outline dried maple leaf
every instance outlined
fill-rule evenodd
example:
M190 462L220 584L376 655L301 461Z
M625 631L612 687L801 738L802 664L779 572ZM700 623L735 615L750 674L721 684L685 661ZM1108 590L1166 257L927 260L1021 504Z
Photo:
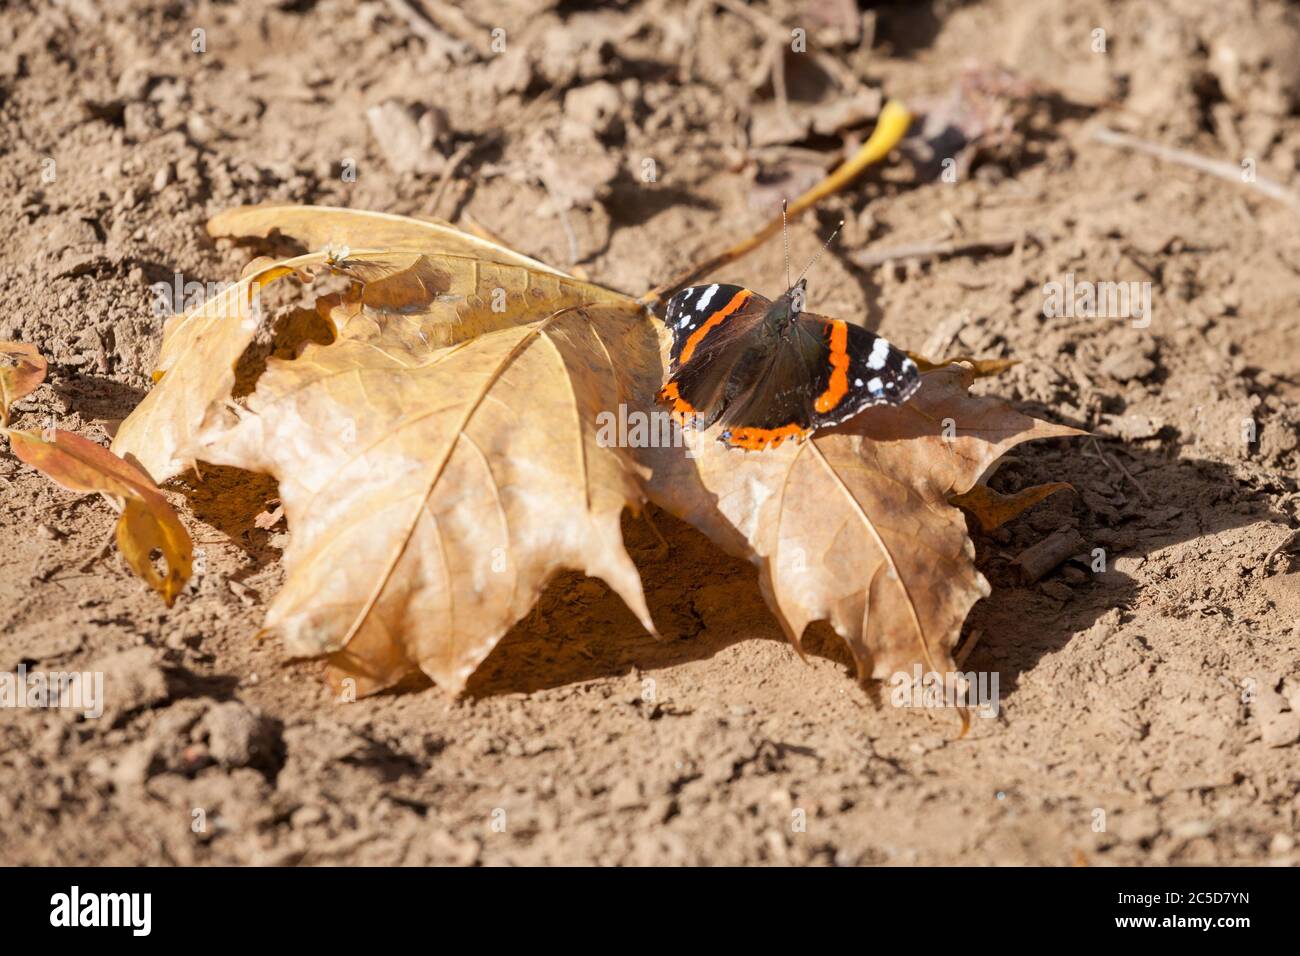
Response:
M1079 434L1076 430L1043 422L1018 413L1003 401L968 394L975 370L961 363L925 371L919 393L903 407L878 407L831 431L818 433L808 441L757 454L738 453L702 435L691 460L670 449L646 449L642 461L652 469L649 499L706 533L723 548L758 565L762 591L796 648L808 623L827 619L852 650L861 677L882 679L919 663L939 674L955 670L950 654L970 606L989 591L977 569L962 513L948 504L948 496L968 491L993 462L1015 444L1032 439Z
M360 694L388 686L416 668L456 691L504 633L531 608L551 575L568 567L603 578L653 631L635 567L621 544L620 513L642 501L640 470L627 451L598 442L597 415L627 399L628 378L641 362L657 366L657 339L640 306L623 297L544 271L455 256L386 253L305 256L269 267L258 275L282 276L313 265L359 280L348 293L323 297L318 305L337 333L330 344L308 344L292 362L273 358L243 407L229 402L235 350L249 333L198 314L207 327L161 381L183 399L184 441L173 441L175 416L165 404L142 405L119 431L117 448L166 472L200 458L276 476L291 536L285 559L288 579L269 609L266 625L297 655L333 654L335 682L352 677ZM188 388L180 368L200 377L201 389ZM201 409L188 398L201 392L208 403ZM225 364L217 382L213 355Z
M976 569L963 515L948 499L969 491L992 462L1021 440L1077 433L1021 415L1004 402L967 393L977 368L956 363L927 370L918 396L903 408L879 408L806 443L749 455L707 441L682 447L610 448L597 439L596 418L621 406L652 414L665 360L663 331L635 301L516 261L494 245L477 262L441 251L448 227L398 217L288 208L231 212L213 232L268 235L276 229L309 245L324 241L357 249L383 239L389 249L340 257L322 253L272 265L257 274L278 276L310 266L326 267L357 280L347 293L322 297L316 307L338 336L328 344L309 344L295 360L273 359L243 407L229 400L241 332L215 323L171 353L175 408L142 405L124 425L115 448L167 470L193 458L269 472L278 478L291 535L287 583L268 614L268 627L284 635L295 654L332 653L335 678L356 677L359 693L390 685L417 666L447 688L457 691L503 633L531 607L550 573L567 566L604 577L651 629L635 569L622 548L618 516L646 496L758 566L764 594L796 647L808 623L826 618L849 643L862 676L883 677L919 662L936 671L952 670L951 651L967 611L988 587ZM161 451L150 444L180 417L185 426ZM211 364L218 354L229 377L217 383ZM178 368L198 377L202 387L188 390ZM200 391L202 408L179 398Z

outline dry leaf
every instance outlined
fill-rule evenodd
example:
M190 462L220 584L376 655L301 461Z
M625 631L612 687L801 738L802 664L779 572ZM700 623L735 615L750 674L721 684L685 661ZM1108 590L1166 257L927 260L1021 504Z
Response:
M654 470L649 492L651 500L708 534L720 546L757 564L763 593L796 647L808 623L827 619L851 648L861 677L883 679L916 663L941 674L953 671L951 651L971 605L989 592L987 583L974 566L974 553L961 512L946 503L949 495L968 491L990 464L1013 446L1027 440L1078 434L1074 429L1049 424L1018 413L1003 401L968 394L974 371L958 363L925 372L918 395L903 407L876 407L836 429L817 433L810 441L752 455L727 449L705 434L690 461L671 449L648 449L642 460ZM944 438L944 419L956 425L951 438Z
M0 426L7 426L9 422L9 408L17 401L34 391L44 380L48 364L32 344L0 341L0 392Z
M270 606L266 624L297 655L335 654L336 678L354 677L361 693L389 685L416 668L456 692L505 632L532 607L552 574L570 567L604 579L652 631L637 571L622 546L620 512L642 499L636 466L626 452L597 442L596 415L620 400L611 355L626 357L655 344L637 309L559 309L529 323L482 335L461 346L436 350L413 346L409 337L361 317L347 322L338 342L309 346L296 361L272 361L244 409L208 426L194 451L204 460L274 474L291 533L285 585Z
M175 362L153 394L173 386L170 401L141 405L119 431L117 447L169 475L196 458L275 475L291 536L285 560L289 577L268 611L267 629L281 635L296 655L334 654L335 679L355 678L360 694L387 686L417 667L444 686L456 691L505 632L530 609L552 574L569 567L605 579L652 631L637 572L621 543L620 512L641 502L641 476L629 453L597 442L597 414L627 400L625 379L638 360L657 365L657 339L640 307L623 297L547 271L457 256L398 253L305 256L269 267L261 276L284 276L308 266L325 267L358 281L347 294L322 297L317 307L338 332L331 344L308 344L292 362L272 358L244 408L229 403L233 364L248 337L237 325L196 314L206 329ZM411 229L426 238L430 225L411 221Z
M190 577L192 565L192 545L188 534L171 507L153 482L140 469L98 445L74 433L57 430L47 439L41 433L7 430L12 449L17 457L68 490L86 493L102 493L117 504L120 514L116 529L116 540L125 560L135 573L161 594L169 608ZM167 573L161 575L151 559L155 550L160 552L167 565Z
M183 349L169 341L171 368L154 395L175 379L169 400L136 410L114 445L167 473L183 460L199 459L271 473L278 478L291 533L285 585L266 622L299 654L332 653L337 677L354 676L360 693L392 684L416 665L449 690L457 690L508 627L530 609L550 573L567 566L604 577L650 628L639 579L621 544L619 514L646 496L758 566L765 596L796 645L808 623L826 618L850 644L862 676L886 677L915 663L950 671L952 646L971 603L987 593L961 513L947 498L968 492L993 461L1020 441L1078 433L1021 415L999 400L969 395L976 368L953 363L926 371L918 397L901 409L877 408L804 444L748 455L708 440L683 447L611 449L596 439L597 415L627 408L655 414L667 335L629 299L553 272L501 261L509 251L458 233L456 249L486 244L489 258L477 261L442 252L449 227L398 217L288 208L231 212L210 227L214 233L286 233L305 243L368 247L382 234L389 249L342 257L319 254L277 264L260 275L325 265L358 281L347 294L318 300L317 310L338 332L333 343L308 345L293 361L273 359L244 407L230 403L228 385L210 379L213 354L231 367L241 347L231 326L210 324ZM505 310L492 310L483 275L507 290ZM159 449L151 436L170 430L176 436Z
M985 532L994 530L1059 490L1074 490L1072 484L1061 482L1053 482L1028 487L1010 495L1005 495L990 488L984 483L977 484L964 494L951 496L950 502L973 514Z

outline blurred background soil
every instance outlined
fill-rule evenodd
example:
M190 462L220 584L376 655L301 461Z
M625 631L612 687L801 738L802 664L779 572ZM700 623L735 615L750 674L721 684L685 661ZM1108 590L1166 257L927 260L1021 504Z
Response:
M254 520L277 496L273 481L211 468L167 485L208 566L170 613L101 546L116 517L102 499L67 494L6 455L0 456L0 671L98 669L129 689L98 722L38 711L0 711L0 863L732 864L1294 864L1300 860L1300 561L1289 542L1300 508L1300 240L1296 207L1253 188L1093 139L1102 126L1300 187L1300 10L1293 4L1225 0L854 3L850 0L451 3L447 1L14 2L0 9L0 338L34 343L52 360L48 383L17 407L17 426L72 428L103 442L146 392L161 330L151 283L232 281L255 251L209 241L203 222L228 206L269 201L342 205L477 223L521 251L636 295L745 235L855 149L889 96L924 114L894 159L792 226L793 259L801 265L842 217L846 228L811 276L810 309L863 323L924 354L1016 357L1019 366L977 387L1097 437L1022 446L992 481L1004 491L1051 479L1074 484L994 535L973 534L993 594L970 614L968 667L1000 674L1002 712L956 740L956 721L886 707L855 684L847 654L827 627L813 628L803 663L763 604L753 570L662 513L650 516L672 547L665 554L644 518L624 529L664 640L656 643L602 583L567 574L497 648L459 700L427 685L350 704L330 698L317 661L287 661L274 642L255 640L290 528ZM1152 322L1043 315L1044 284L1075 280L1150 282ZM1107 552L1106 571L1070 560L1031 584L1013 574L1012 557L1062 529ZM718 276L774 295L785 283L779 240ZM883 252L913 244L956 244L959 254L892 259Z

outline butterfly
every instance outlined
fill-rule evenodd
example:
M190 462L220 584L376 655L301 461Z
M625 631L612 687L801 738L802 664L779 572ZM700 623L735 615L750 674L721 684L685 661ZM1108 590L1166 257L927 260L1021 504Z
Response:
M664 320L672 335L669 376L658 396L679 423L702 431L719 421L724 426L717 439L730 447L758 450L780 446L786 439L804 440L817 429L840 424L872 405L900 405L913 395L921 383L917 364L881 336L849 323L805 312L806 282L802 277L774 302L742 286L721 283L687 287L669 299Z

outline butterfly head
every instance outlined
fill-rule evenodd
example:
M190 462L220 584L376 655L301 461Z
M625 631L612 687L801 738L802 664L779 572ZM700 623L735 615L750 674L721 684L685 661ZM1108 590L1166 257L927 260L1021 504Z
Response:
M801 278L770 305L766 318L768 327L775 331L783 331L792 326L806 307L806 279Z

